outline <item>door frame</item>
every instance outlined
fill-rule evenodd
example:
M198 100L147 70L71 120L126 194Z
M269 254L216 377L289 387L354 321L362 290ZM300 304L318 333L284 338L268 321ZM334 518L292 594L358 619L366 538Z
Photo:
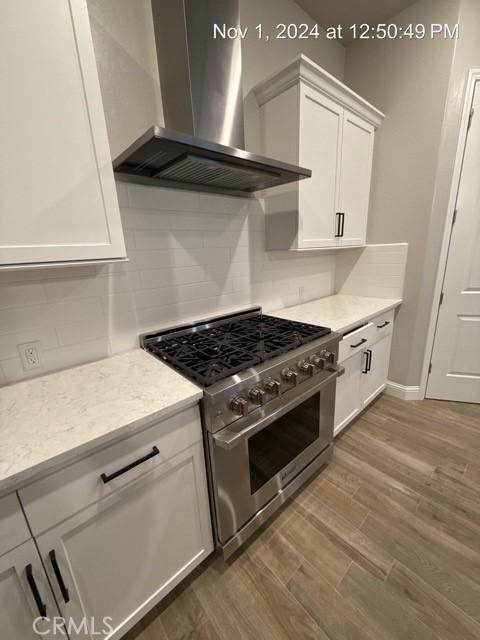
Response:
M425 399L429 372L429 366L432 358L437 324L440 308L440 299L449 256L450 242L455 206L460 185L463 158L467 140L469 116L476 82L480 80L480 68L474 68L469 71L465 94L453 173L451 183L447 214L444 225L443 236L436 277L431 311L426 342L420 385L420 398Z

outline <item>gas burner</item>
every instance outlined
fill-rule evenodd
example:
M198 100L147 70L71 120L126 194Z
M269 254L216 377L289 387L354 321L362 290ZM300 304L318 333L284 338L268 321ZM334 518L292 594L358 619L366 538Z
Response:
M143 347L191 379L205 387L244 370L318 339L330 333L330 329L323 327L290 321L262 314L234 315L211 324L191 327L143 336Z

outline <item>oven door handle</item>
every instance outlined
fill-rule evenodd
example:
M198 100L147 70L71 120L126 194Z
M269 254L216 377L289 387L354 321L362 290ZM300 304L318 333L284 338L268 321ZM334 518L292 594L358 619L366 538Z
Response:
M235 425L223 429L212 435L215 445L227 450L232 449L279 418L328 385L343 374L345 370L342 366L334 364L329 364L327 370L333 372L328 377L320 382L312 388L297 396L292 400L272 413L262 418L250 425L239 431L235 430Z

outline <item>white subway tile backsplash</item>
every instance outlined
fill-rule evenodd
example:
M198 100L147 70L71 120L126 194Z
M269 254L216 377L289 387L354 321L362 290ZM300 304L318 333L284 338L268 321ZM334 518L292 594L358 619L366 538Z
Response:
M262 201L118 183L117 187L129 262L98 266L82 266L54 269L0 272L0 367L6 383L99 358L137 346L140 333L260 304L267 311L334 292L335 253L313 253L306 256L286 252L266 253L264 249L264 219ZM23 372L16 348L17 343L41 340L43 369Z
M19 357L17 349L17 345L32 342L40 341L42 350L54 348L59 346L56 333L54 327L47 327L45 328L37 329L0 335L0 361L7 359Z
M89 318L88 322L82 321L71 323L64 323L58 324L55 328L58 340L58 344L63 347L105 337L108 338L108 321L104 314Z
M12 307L17 307L28 306L46 302L45 290L42 283L37 283L21 282L23 283L7 284L0 284L0 309Z
M139 251L165 249L186 249L203 247L204 241L201 233L189 230L134 230L135 242L135 249Z

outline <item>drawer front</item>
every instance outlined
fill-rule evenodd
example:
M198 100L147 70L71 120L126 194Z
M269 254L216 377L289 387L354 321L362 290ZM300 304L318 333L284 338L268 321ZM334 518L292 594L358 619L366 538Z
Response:
M202 439L202 434L199 407L195 406L105 448L20 490L19 495L32 531L37 535L92 504L110 495L147 472L171 459L174 455Z
M18 546L28 540L31 536L16 493L11 493L0 500L0 556Z
M374 344L383 338L391 335L393 329L394 319L394 310L392 310L373 319L372 322L374 328L371 343Z
M343 337L339 345L339 354L338 359L339 363L365 348L367 344L371 341L374 335L374 326L371 322L364 326Z

